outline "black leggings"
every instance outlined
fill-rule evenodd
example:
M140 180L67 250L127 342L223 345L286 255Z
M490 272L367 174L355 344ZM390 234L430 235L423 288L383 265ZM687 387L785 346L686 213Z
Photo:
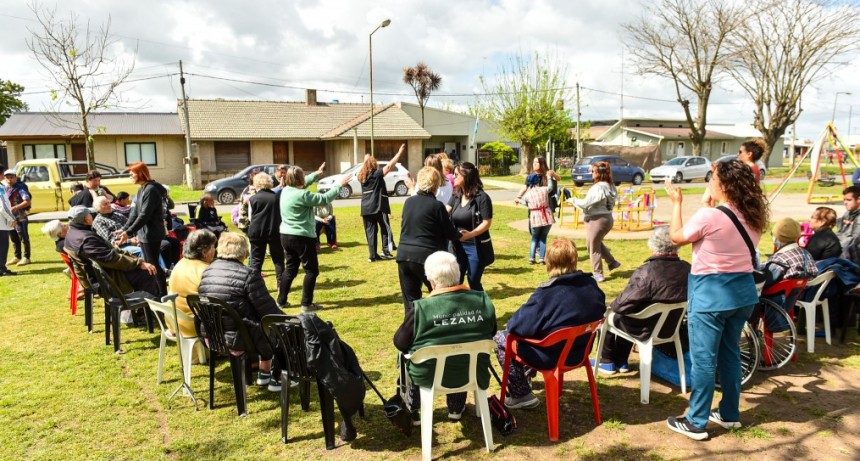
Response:
M166 287L166 279L165 274L159 263L159 259L161 247L161 241L157 242L140 242L139 245L142 251L144 261L145 261L155 266L156 270L156 279L158 286L159 293L152 293L160 297L165 296L167 292Z

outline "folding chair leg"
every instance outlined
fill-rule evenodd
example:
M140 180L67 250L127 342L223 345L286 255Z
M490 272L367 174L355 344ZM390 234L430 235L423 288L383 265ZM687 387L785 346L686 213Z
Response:
M640 370L640 402L643 404L649 404L650 391L651 371L653 352L653 347L649 342L648 344L639 344Z
M281 378L282 385L281 388L281 423L282 443L286 444L288 435L289 401L290 388L289 383L289 378L287 373L282 373Z
M120 319L121 315L119 306L111 306L111 325L113 332L113 344L115 353L121 353L120 347L121 343L120 338L121 332Z
M679 373L680 377L681 389L682 394L686 394L686 372L682 346L680 340L677 336L674 342L676 354L678 359Z
M93 306L94 296L92 290L85 289L85 324L89 333L93 333Z
M599 400L597 391L597 387L595 378L595 374L589 363L585 365L590 388L594 413L595 421L597 425L601 425L602 421L600 413Z
M321 380L317 379L317 385L320 402L320 406L325 439L326 447L327 450L331 450L335 448L334 408L333 410L334 403L333 398L323 384Z
M419 387L420 399L421 436L422 448L422 461L431 461L432 457L433 411L434 390L431 388Z
M247 417L245 383L245 368L246 354L237 357L230 354L230 365L236 399L237 410L240 417Z
M215 363L214 354L210 355L209 368L209 406L210 410L214 410L214 400L215 368Z

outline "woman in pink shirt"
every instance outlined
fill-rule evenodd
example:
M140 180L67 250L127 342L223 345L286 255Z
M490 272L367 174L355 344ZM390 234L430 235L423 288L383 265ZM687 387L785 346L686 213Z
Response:
M756 247L769 219L768 204L752 169L739 160L712 163L713 176L708 185L711 197L723 205L717 208L701 208L685 225L682 216L682 193L667 180L666 189L673 204L670 234L673 243L679 246L691 243L693 247L693 261L688 283L688 322L692 368L692 389L687 416L668 418L667 423L670 429L696 440L707 440L706 424L710 421L727 429L741 427L739 419L739 398L741 383L741 366L739 342L742 329L759 299L752 274L758 263L749 246ZM722 398L717 409L711 409L715 384L715 371L719 367Z

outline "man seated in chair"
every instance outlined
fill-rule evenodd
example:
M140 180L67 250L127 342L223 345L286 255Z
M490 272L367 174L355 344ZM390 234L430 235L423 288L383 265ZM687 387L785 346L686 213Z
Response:
M95 233L92 226L95 209L76 204L68 212L70 227L66 235L64 243L64 250L74 262L73 266L81 283L87 283L87 288L91 287L86 271L86 266L93 262L104 268L111 280L125 293L136 291L143 291L154 295L158 293L158 285L155 277L156 267L146 262L141 258L133 256L109 244Z
M614 323L616 327L638 339L646 340L651 335L659 317L655 316L647 319L631 319L625 316L639 313L653 303L675 303L687 301L687 281L692 266L678 257L678 248L671 242L668 226L660 226L655 228L647 243L652 254L630 277L628 284L619 296L611 303L610 308L616 315ZM634 344L609 332L606 336L601 354L601 362L597 367L599 373L606 375L629 371L628 358ZM664 323L663 332L667 335L680 320L680 312L672 312Z
M513 315L507 324L507 330L499 332L494 338L497 344L496 354L500 364L504 365L507 334L511 333L522 338L540 340L559 329L577 326L601 319L606 311L605 296L590 273L585 273L577 269L577 249L572 241L560 238L555 240L548 246L545 261L549 279L541 283L527 301ZM560 343L547 348L540 348L520 343L517 355L528 363L527 367L516 361L511 361L508 382L510 391L505 403L510 408L534 408L540 405L540 401L532 392L530 381L538 369L551 369L555 367L564 344ZM588 337L579 337L571 348L565 363L572 366L582 362Z
M812 279L819 274L813 257L808 251L798 245L797 241L801 235L800 223L791 218L783 218L774 225L771 231L776 251L764 264L766 278L764 286L765 289L785 279L797 279L801 278ZM777 301L782 305L782 298Z
M465 285L459 284L460 272L456 257L448 252L439 251L432 254L426 259L424 267L426 276L433 288L429 297L414 301L413 309L407 311L404 321L395 334L394 345L404 353L410 353L427 346L463 343L492 338L496 331L496 319L494 305L484 291L471 290ZM465 379L469 374L468 357L454 357L447 360L445 372L445 387L457 387L466 382L453 382L457 379ZM413 386L430 387L434 384L435 360L419 364L408 364L408 370ZM465 409L466 397L466 392L447 395L448 417L452 420L460 420ZM480 387L487 388L489 381L489 356L478 355L477 381ZM413 421L420 424L417 410L420 406L419 395L414 387L410 392Z

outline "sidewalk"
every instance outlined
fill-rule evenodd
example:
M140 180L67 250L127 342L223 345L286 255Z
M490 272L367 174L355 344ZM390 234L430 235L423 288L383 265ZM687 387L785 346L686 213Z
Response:
M786 217L790 217L800 222L807 221L815 209L821 206L826 206L835 209L839 217L843 214L844 208L841 202L807 204L805 194L784 194L779 195L771 205L771 223ZM580 223L577 230L573 228L573 224L566 215L564 226L553 225L549 235L580 239L585 239L584 226ZM654 220L668 223L671 219L671 203L667 197L659 197L654 213ZM633 232L623 231L612 231L606 236L606 240L626 240L647 239L650 235L650 230ZM699 200L700 194L685 195L682 207L684 219L689 219L701 206ZM528 233L528 220L525 219L508 224L513 228Z

